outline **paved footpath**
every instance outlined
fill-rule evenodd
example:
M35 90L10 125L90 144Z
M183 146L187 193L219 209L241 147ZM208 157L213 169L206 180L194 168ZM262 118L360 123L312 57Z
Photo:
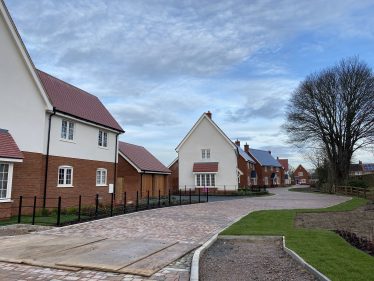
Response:
M349 198L340 196L295 192L291 192L284 188L278 188L269 190L276 195L270 196L240 199L157 209L108 218L100 220L53 229L42 232L61 235L81 235L87 237L99 237L116 239L125 238L154 239L168 241L178 241L184 243L204 243L215 234L241 217L255 210L276 209L311 208L323 208L346 201ZM164 268L149 278L125 274L108 273L88 270L83 270L76 272L5 263L0 263L0 280L81 280L124 280L128 281L153 280L189 280L189 268L192 254L188 255Z

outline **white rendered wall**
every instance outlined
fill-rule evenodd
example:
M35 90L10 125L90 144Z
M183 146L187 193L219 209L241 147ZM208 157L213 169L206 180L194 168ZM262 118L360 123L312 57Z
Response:
M0 128L4 129L8 129L11 134L22 151L37 152L42 153L44 150L44 137L46 106L36 85L30 73L27 68L24 60L6 25L6 24L0 12Z
M232 190L237 189L237 157L234 149L227 141L205 117L195 130L179 149L179 186L195 189L195 177L193 173L193 164L196 162L219 162L218 172L215 179L216 185L219 189L224 189L224 185L226 185L226 190ZM211 158L203 160L201 156L201 150L206 148L210 149Z
M116 134L112 132L74 120L56 115L52 117L50 143L50 155L55 156L68 157L81 159L101 161L114 163L116 154L115 152L116 144ZM74 122L74 141L69 141L61 139L61 125L63 119ZM98 146L98 133L100 129L108 133L108 148L103 148Z

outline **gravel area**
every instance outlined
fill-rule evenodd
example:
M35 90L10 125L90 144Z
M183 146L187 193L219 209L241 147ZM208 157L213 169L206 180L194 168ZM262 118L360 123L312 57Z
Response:
M372 203L352 211L342 212L316 213L298 213L296 217L295 224L298 227L309 228L314 229L343 230L348 231L354 233L358 236L369 240L370 241L374 241L374 204Z
M11 236L28 234L28 233L40 231L47 230L54 228L55 227L49 226L32 225L28 224L14 224L12 225L0 226L0 236Z
M281 239L277 240L244 240L240 239L230 240L218 239L202 256L200 262L200 280L205 281L229 281L233 280L237 281L260 280L272 280L276 281L283 280L287 281L296 280L300 281L305 280L317 280L311 274L302 267L286 253L282 250L282 243Z

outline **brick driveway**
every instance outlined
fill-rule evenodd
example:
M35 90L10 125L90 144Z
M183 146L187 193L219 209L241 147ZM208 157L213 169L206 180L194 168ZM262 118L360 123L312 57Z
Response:
M116 239L123 238L154 239L169 241L177 241L187 243L202 243L237 219L255 210L273 209L316 208L326 207L346 201L347 197L331 195L291 192L284 188L270 189L275 195L271 196L224 201L172 207L134 213L75 225L52 229L44 232L62 235L81 235L87 237L100 237ZM149 278L130 275L98 272L86 270L74 272L52 269L45 269L29 266L0 263L0 280L7 280L128 280L188 280L190 255L163 269Z

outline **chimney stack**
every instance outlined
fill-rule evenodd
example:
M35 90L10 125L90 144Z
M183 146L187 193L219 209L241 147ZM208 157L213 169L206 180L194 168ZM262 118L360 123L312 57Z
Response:
M279 160L279 156L277 156L277 160Z
M239 148L240 146L240 141L237 139L235 142L235 143Z
M249 152L249 145L246 143L244 146L244 150L245 152Z
M212 118L212 114L209 110L206 114L211 120Z
M362 165L362 161L360 160L359 159L359 164Z
M270 155L271 153L270 149L269 151L268 151Z

